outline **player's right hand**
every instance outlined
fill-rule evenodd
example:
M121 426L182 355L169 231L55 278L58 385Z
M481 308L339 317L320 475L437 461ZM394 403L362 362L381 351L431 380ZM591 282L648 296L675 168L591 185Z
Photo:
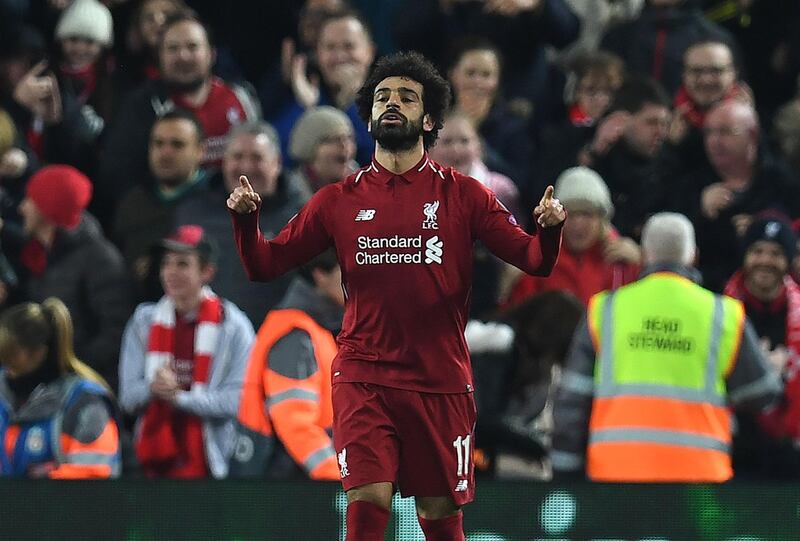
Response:
M261 202L260 195L254 190L245 175L241 175L239 179L240 185L233 190L227 201L228 208L240 214L247 214L256 211Z

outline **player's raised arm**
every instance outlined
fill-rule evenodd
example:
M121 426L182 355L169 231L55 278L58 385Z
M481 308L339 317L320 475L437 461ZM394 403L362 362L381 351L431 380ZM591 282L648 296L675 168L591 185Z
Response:
M532 236L519 227L506 208L499 202L494 194L473 180L464 184L475 203L475 234L496 256L533 276L548 276L557 260L560 247L562 226L566 218L566 213L562 205L554 195L554 189L549 185L533 213L538 233Z
M262 233L259 224L261 196L253 187L245 175L239 177L239 185L234 188L227 201L227 206L231 214L234 228L234 237L241 260L249 278L258 281L268 281L304 263L330 246L333 242L324 225L323 213L324 201L328 198L323 193L325 189L319 191L311 199L283 228L274 239L266 239Z

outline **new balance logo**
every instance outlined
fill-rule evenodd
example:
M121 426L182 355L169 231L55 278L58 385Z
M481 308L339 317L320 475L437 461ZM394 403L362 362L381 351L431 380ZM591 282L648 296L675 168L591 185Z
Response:
M463 492L467 490L468 488L468 482L469 481L461 479L463 480L459 480L454 490L456 492Z
M355 218L355 221L369 221L373 219L376 213L376 209L363 209L359 210Z
M346 458L347 452L345 447L342 451L337 454L338 463L340 467L340 477L344 478L350 475L349 471Z
M429 264L433 263L442 264L443 246L443 242L438 236L434 236L426 241L425 259L425 263Z

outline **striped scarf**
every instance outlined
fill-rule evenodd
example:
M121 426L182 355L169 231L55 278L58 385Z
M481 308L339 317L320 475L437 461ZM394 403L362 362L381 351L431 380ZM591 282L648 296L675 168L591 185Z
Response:
M201 386L206 383L212 355L217 343L222 312L220 300L209 287L204 287L201 293L202 299L198 310L194 346L195 375L193 386ZM174 332L176 312L174 303L169 297L163 296L156 306L148 343L148 349L145 360L145 374L148 382L152 382L158 369L165 366L174 367ZM197 366L206 366L205 374L198 374Z
M184 446L174 432L176 413L173 405L155 398L149 404L142 418L136 444L136 454L145 471L155 476L158 472L169 471L177 459L186 459ZM207 383L213 354L218 340L222 315L222 301L206 286L201 293L202 299L198 310L194 341L194 364L190 392L204 389ZM148 350L145 356L145 376L148 384L154 380L159 369L163 367L174 367L175 318L176 314L174 302L165 295L156 305L148 343Z

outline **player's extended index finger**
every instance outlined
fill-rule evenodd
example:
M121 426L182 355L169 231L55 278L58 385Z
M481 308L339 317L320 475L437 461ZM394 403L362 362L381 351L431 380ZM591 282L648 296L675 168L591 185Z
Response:
M245 175L240 175L240 186L248 191L253 191L253 189L249 181Z
M548 185L543 196L541 204L546 207L549 206L553 198L554 191L554 187L552 185Z

